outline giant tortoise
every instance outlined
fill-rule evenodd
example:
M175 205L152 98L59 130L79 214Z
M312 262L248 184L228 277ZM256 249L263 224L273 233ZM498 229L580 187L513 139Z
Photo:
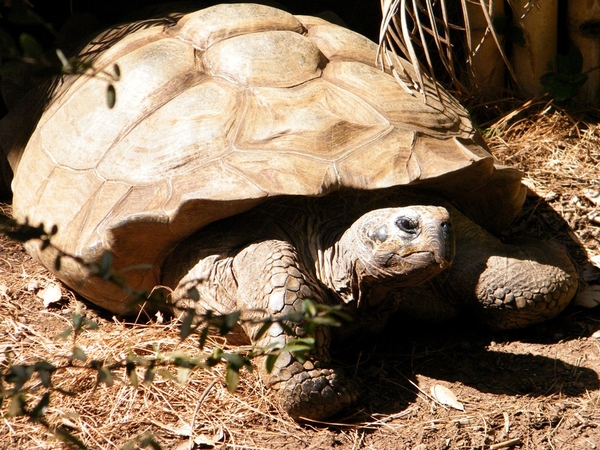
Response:
M552 244L532 240L509 245L492 234L506 228L520 211L526 193L518 170L502 166L491 156L464 109L449 94L429 81L422 87L428 98L398 82L414 72L406 62L397 58L384 70L376 64L377 45L360 35L315 17L297 16L267 6L228 3L197 11L170 22L149 22L108 32L85 49L98 70L120 66L121 80L116 83L116 106L106 106L106 81L102 76L64 79L54 92L24 149L10 140L17 133L14 114L1 131L13 169L14 217L57 229L53 245L90 263L98 263L107 251L129 287L148 292L160 284L170 292L163 308L178 311L193 307L198 313L261 310L275 316L298 310L306 298L320 304L339 305L355 320L341 327L340 335L378 331L394 311L420 318L448 316L462 311L495 328L515 328L552 318L567 305L577 289L577 275L565 251ZM263 373L265 383L277 391L283 408L294 418L323 419L354 401L355 393L329 359L330 328L316 328L316 348L305 362L284 353L270 374ZM30 242L26 249L69 286L94 303L118 314L129 314L137 306L123 289L89 273L87 267L67 258L56 267L56 251ZM290 337L275 325L256 344L284 343ZM242 332L252 340L261 324L243 323ZM300 325L295 327L298 336L307 333Z

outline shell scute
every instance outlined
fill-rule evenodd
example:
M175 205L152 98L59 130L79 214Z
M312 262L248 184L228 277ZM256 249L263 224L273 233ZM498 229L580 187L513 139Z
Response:
M295 86L320 76L321 54L319 50L310 40L295 32L275 30L238 36L221 41L210 47L203 55L204 65L210 75L227 79L241 86L255 86L288 87Z
M329 61L336 60L348 60L357 61L368 65L375 66L376 61L375 56L377 53L377 45L365 37L348 29L324 22L326 23L315 25L309 28L306 37L318 47L321 52Z
M303 30L302 25L298 19L287 12L266 6L256 4L252 5L246 4L232 4L224 6L210 7L184 16L178 23L175 34L180 39L189 43L204 52L215 43L237 36L260 32L273 30L292 31L300 34Z
M174 39L162 39L141 47L117 60L123 74L121 80L115 84L117 99L114 109L106 108L106 81L98 77L90 78L70 94L56 111L39 127L43 145L59 165L75 170L95 168L106 155L108 150L147 117L149 113L168 100L173 91L185 87L174 81L194 69L194 51L187 45Z
M400 87L394 78L377 68L369 65L354 61L331 61L323 71L323 78L355 94L365 102L380 110L395 127L420 131L435 136L446 137L450 134L462 134L466 136L474 132L466 111L453 99L447 98L445 106L430 98L426 104L420 95L406 91Z
M297 154L303 157L332 161L339 155L375 139L391 130L388 120L375 109L354 95L330 83L319 79L288 89L263 88L250 90L247 96L244 114L240 121L240 128L235 140L235 148L242 150L269 150L276 154L287 155Z
M165 173L172 177L200 170L204 166L230 152L232 128L242 100L239 91L229 84L211 78L207 78L183 91L149 114L107 151L98 167L98 171L107 179L117 180L136 185L152 184L165 178Z

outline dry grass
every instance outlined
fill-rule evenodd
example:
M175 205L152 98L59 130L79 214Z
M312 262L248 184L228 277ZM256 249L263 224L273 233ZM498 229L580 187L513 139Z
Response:
M598 112L589 110L571 113L556 107L550 103L538 100L529 102L515 109L490 126L490 134L488 142L495 156L504 163L518 168L524 171L526 175L524 181L530 189L544 200L566 221L573 232L570 236L583 245L589 257L599 256L600 252L600 232L599 223L594 220L600 205L596 204L589 197L600 191L600 126L598 122Z
M13 243L3 238L0 242L0 370L6 371L8 364L30 364L42 358L61 368L53 375L53 386L72 393L66 396L54 390L46 416L50 427L63 426L92 449L116 449L150 432L164 449L201 448L269 449L315 448L360 449L590 449L600 448L600 398L598 381L600 364L600 312L571 308L558 320L528 331L495 335L465 327L445 326L430 330L391 330L379 341L358 343L349 361L364 394L360 405L332 423L299 426L280 411L272 395L262 387L258 374L243 372L238 393L227 392L223 367L192 371L184 384L158 375L151 385L131 386L122 368L116 371L113 386L96 385L96 372L84 366L94 359L108 364L125 359L130 352L148 359L177 350L196 355L199 351L193 340L180 342L176 321L149 320L130 325L82 303L72 293L62 288L63 300L46 308L36 293L54 280ZM600 255L599 227L589 218L596 205L585 197L585 189L599 189L600 125L541 103L528 105L488 127L490 148L500 160L525 170L527 184L555 209L571 227L571 234L545 220L539 199L532 198L523 219L529 225L536 224L542 234L578 240L590 257ZM57 440L45 427L21 417L10 417L5 402L0 419L0 449L64 449L70 446ZM70 314L79 308L100 327L80 333L76 343L88 356L88 362L69 364L73 341L54 338L70 324ZM450 388L465 405L464 413L441 405L430 396L430 388L438 383ZM29 403L34 404L46 391L37 378L27 384ZM588 283L598 283L598 271L593 269L585 275ZM583 266L586 254L573 254ZM170 371L177 378L177 370L171 366ZM141 380L145 371L137 369Z

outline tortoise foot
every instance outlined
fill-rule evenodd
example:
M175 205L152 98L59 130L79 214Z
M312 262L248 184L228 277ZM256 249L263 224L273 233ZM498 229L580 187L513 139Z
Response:
M566 253L560 248L541 241L532 241L519 245L506 245L507 254L493 257L488 260L486 269L480 276L477 292L478 299L483 308L482 320L492 328L497 329L521 328L553 318L567 306L577 291L578 285L578 273Z
M288 380L278 382L271 387L279 391L279 400L281 405L290 416L296 420L308 419L313 420L323 420L339 412L356 401L358 397L356 388L349 383L340 371L329 368L317 368L312 362L308 361L302 365L296 361L291 368L295 373Z

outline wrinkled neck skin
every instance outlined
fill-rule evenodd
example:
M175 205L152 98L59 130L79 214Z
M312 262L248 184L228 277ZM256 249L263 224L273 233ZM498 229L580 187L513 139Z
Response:
M353 305L358 308L375 306L373 300L382 303L392 297L399 288L409 284L409 277L386 271L363 262L368 258L363 258L367 251L354 227L349 227L334 243L318 251L318 256L315 261L317 275L320 281L339 296L344 304Z

